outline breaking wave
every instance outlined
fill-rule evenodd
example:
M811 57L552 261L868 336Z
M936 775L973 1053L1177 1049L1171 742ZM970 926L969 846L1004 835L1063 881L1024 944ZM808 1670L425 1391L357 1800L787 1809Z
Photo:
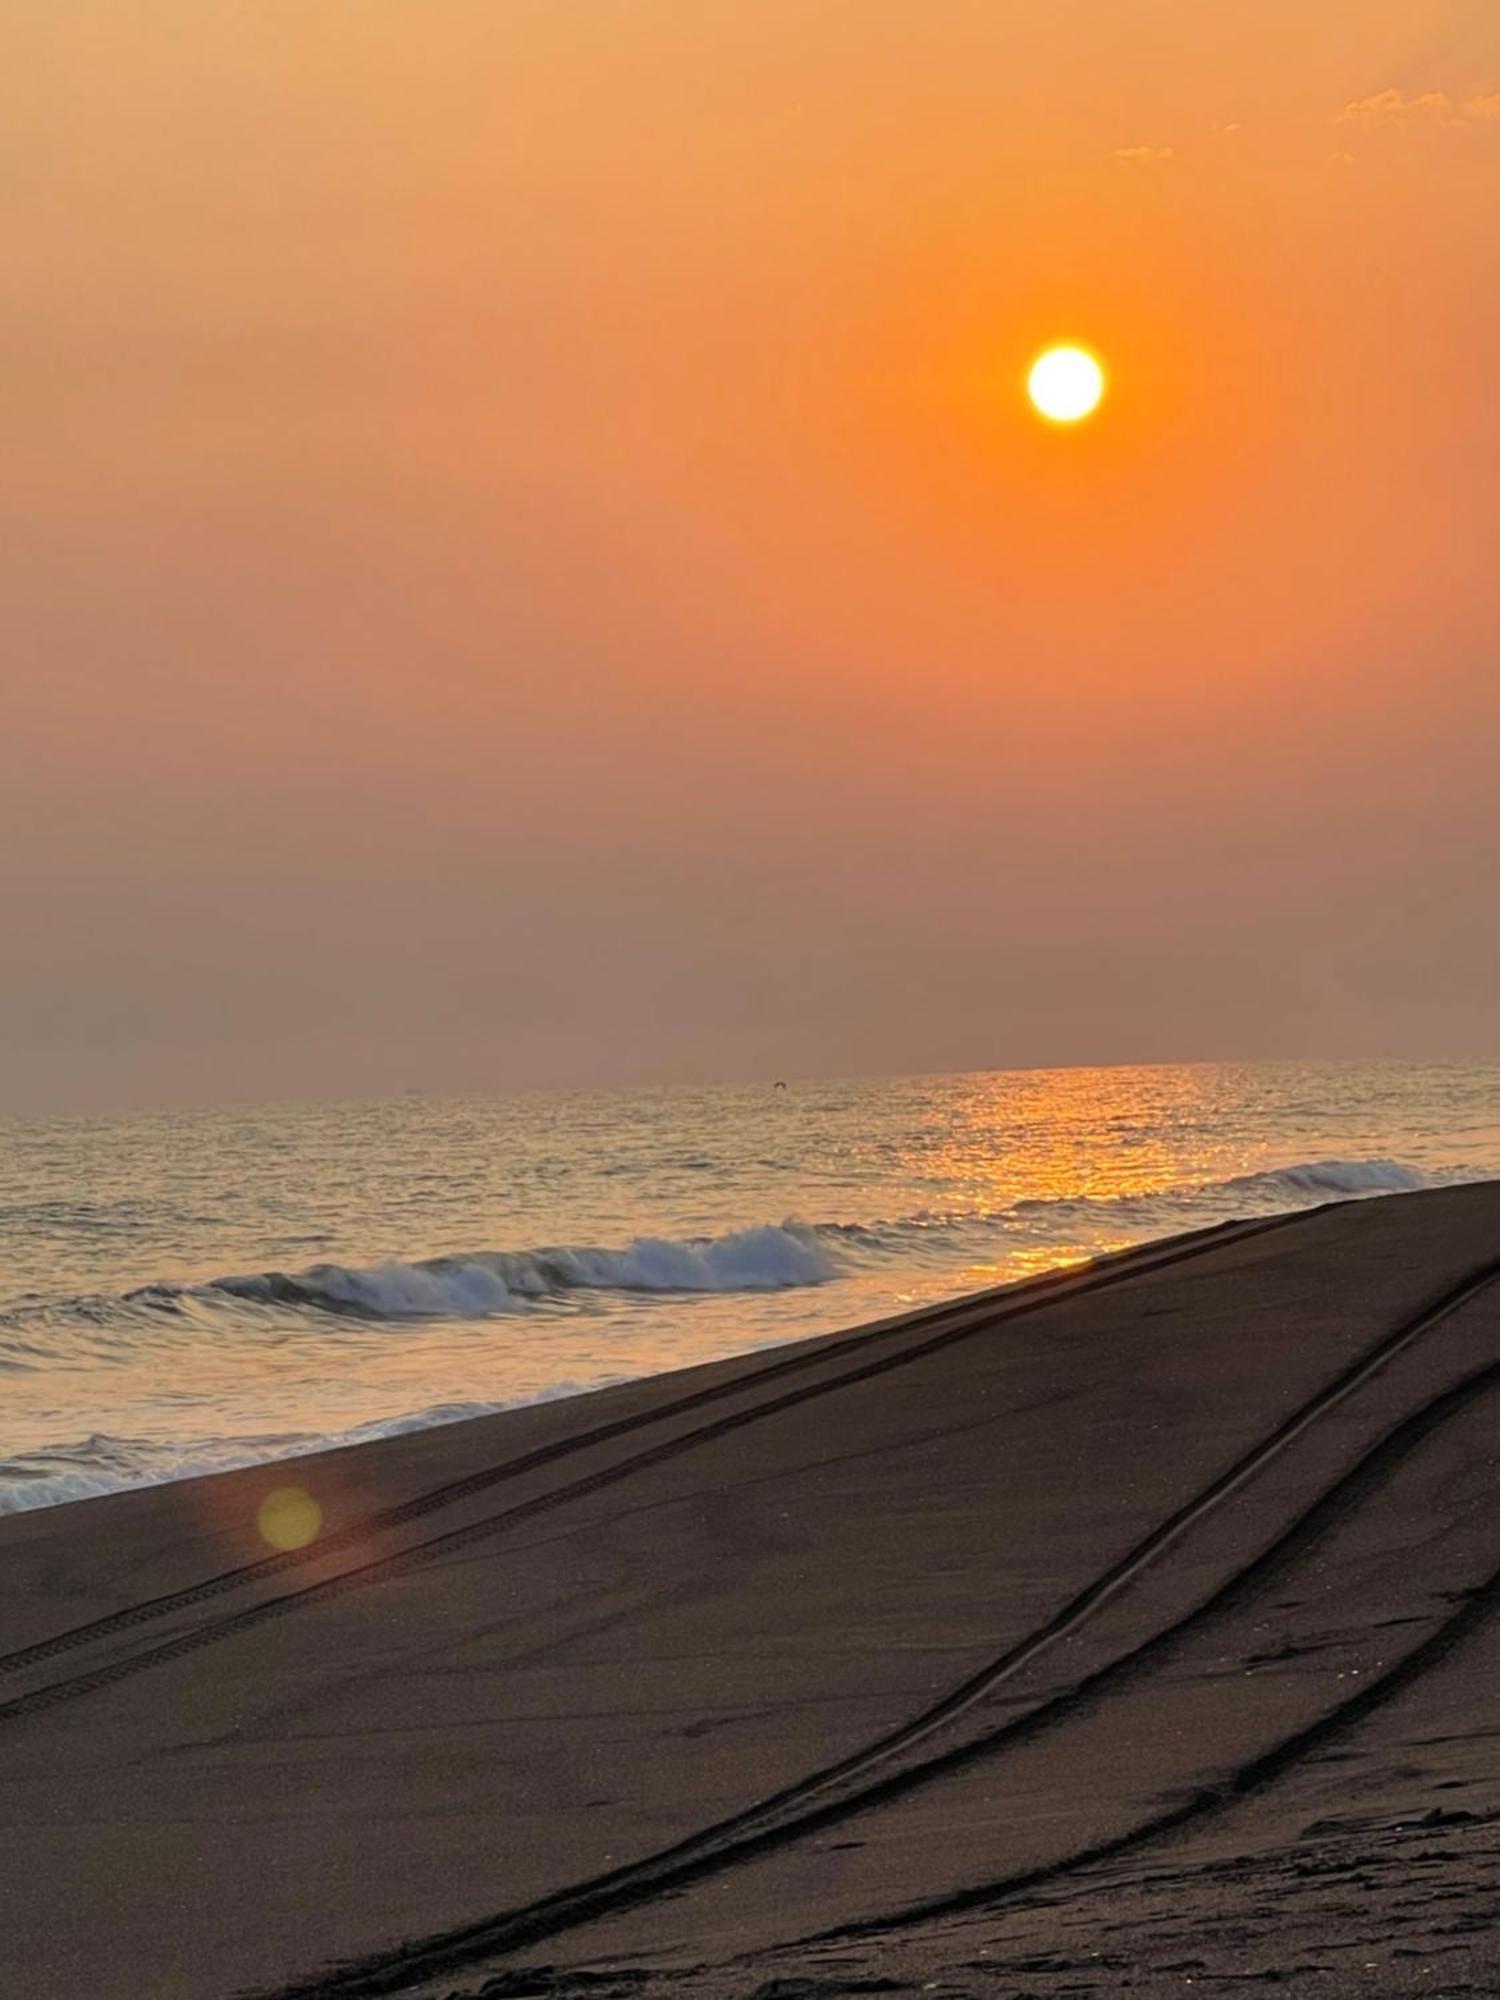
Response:
M1361 1161L1323 1161L1230 1178L1218 1185L1221 1191L1230 1194L1240 1190L1256 1190L1303 1199L1310 1198L1322 1200L1379 1193L1416 1191L1430 1184L1429 1177L1414 1168L1389 1160L1378 1159Z
M367 1265L323 1263L296 1272L268 1271L226 1276L193 1285L156 1284L117 1299L75 1299L49 1307L97 1323L122 1306L132 1313L187 1315L224 1308L293 1310L367 1321L477 1319L547 1307L581 1307L591 1294L755 1294L826 1284L871 1265L906 1260L930 1267L993 1256L1002 1239L1035 1241L1084 1229L1145 1235L1169 1233L1232 1217L1423 1188L1432 1178L1393 1160L1305 1162L1207 1183L1124 1194L1023 1199L993 1211L923 1212L890 1221L809 1223L793 1219L700 1238L639 1238L624 1247L570 1246L515 1251L489 1250Z
M640 1238L624 1248L568 1247L516 1252L490 1251L357 1268L327 1263L297 1274L265 1273L219 1279L199 1291L216 1291L248 1302L302 1305L372 1317L484 1316L579 1291L676 1293L757 1292L820 1283L840 1274L818 1229L789 1221L701 1239Z

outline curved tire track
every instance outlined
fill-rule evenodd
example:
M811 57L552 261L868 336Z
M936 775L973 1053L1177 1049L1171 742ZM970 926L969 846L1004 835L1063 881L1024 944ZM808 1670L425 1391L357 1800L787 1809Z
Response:
M1124 1857L1200 1822L1222 1814L1254 1794L1266 1790L1305 1759L1353 1729L1406 1690L1478 1633L1500 1609L1500 1568L1473 1591L1464 1604L1406 1656L1356 1694L1199 1791L1181 1806L1141 1822L1119 1835L1049 1863L883 1917L835 1928L797 1942L806 1944L856 1936L882 1934L914 1924L985 1907L1101 1863Z
M1378 1345L1240 1461L1049 1622L907 1725L837 1763L667 1848L522 1907L278 1991L275 2000L371 2000L423 1980L446 1976L682 1889L896 1799L1063 1724L1148 1671L1189 1636L1262 1588L1389 1478L1426 1438L1476 1401L1500 1388L1500 1362L1486 1364L1435 1396L1391 1429L1269 1544L1188 1613L1125 1654L1019 1718L835 1800L797 1810L840 1781L861 1775L918 1742L981 1698L1051 1642L1073 1629L1273 1455L1404 1347L1500 1279L1500 1259L1487 1265ZM1243 1795L1233 1778L1119 1840L1152 1838L1208 1809L1207 1802ZM1114 1843L964 1895L981 1901L1124 1850ZM1408 1684L1398 1676L1456 1623L1451 1619L1405 1660L1334 1714L1367 1710L1369 1695ZM924 1905L920 1911L855 1929L910 1922L937 1911ZM1281 1752L1265 1751L1245 1770L1256 1772ZM1480 1591L1500 1595L1500 1572ZM1286 1740L1300 1743L1320 1722Z

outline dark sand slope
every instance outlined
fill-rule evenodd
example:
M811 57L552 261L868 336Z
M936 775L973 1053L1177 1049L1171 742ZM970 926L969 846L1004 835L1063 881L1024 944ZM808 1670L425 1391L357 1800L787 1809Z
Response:
M1499 1992L1500 1786L1500 1185L1487 1184L1224 1231L860 1333L323 1458L0 1521L4 1629L0 1633L0 1994L20 2000L227 2000L231 1994L818 1993L905 1989L994 1995L1222 1990L1275 1976L1315 1993ZM267 1560L253 1530L260 1496L293 1477L319 1495L329 1530L311 1552Z

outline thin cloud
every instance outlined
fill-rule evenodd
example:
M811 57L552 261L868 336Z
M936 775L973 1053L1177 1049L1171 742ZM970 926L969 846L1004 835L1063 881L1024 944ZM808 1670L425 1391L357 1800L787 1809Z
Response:
M1113 156L1119 162L1130 165L1148 165L1169 161L1175 157L1175 149L1169 146L1161 147L1146 145L1136 145L1115 149Z
M1458 99L1447 91L1435 90L1414 94L1393 87L1344 106L1337 122L1368 127L1433 125L1451 129L1462 129L1477 123L1500 122L1500 93L1481 93Z

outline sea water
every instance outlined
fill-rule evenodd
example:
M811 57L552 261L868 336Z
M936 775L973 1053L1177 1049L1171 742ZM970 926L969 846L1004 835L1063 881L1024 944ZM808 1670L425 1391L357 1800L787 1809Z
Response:
M53 1503L462 1418L832 1330L1217 1221L1500 1174L1500 1065L1356 1063L1084 1069L324 1104L0 1123L0 1511Z

